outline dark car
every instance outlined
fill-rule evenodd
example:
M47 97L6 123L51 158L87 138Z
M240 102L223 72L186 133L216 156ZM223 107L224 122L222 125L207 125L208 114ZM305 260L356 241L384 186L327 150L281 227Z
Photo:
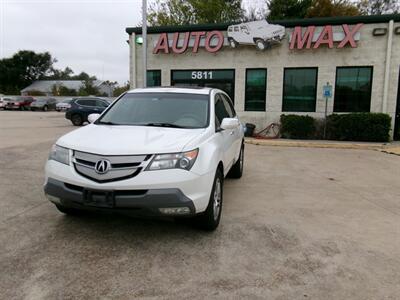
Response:
M88 97L86 98L75 98L71 103L71 107L67 111L65 117L70 120L74 126L81 126L83 123L88 121L88 116L93 113L97 113L99 114L103 112L110 104L105 99L92 97Z
M39 99L31 103L30 108L32 111L37 110L47 111L50 110L55 110L57 102L56 99L52 98L46 98L42 99Z
M37 100L36 99L30 96L21 96L14 98L7 102L5 109L11 109L28 110L30 109L30 105L33 101Z

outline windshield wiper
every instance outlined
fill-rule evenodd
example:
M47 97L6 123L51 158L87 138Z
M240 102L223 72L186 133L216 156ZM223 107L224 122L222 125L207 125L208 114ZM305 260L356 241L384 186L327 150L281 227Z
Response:
M105 121L98 121L100 122L96 122L96 124L105 125L122 125L120 124L108 121L103 122Z
M148 123L141 125L143 126L147 126L162 127L179 128L186 128L186 127L170 123L165 123L159 122L161 123L152 122L154 123Z

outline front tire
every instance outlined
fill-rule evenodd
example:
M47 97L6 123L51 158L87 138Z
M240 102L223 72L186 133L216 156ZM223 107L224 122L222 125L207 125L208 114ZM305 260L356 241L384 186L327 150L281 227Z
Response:
M48 106L46 104L43 108L43 111L46 111L44 112L48 111Z
M78 114L75 114L71 116L71 121L74 126L81 126L83 124L83 120L82 116Z
M215 177L208 205L206 211L199 216L196 223L200 228L204 230L211 231L215 230L218 226L220 222L222 210L223 194L223 175L220 169L218 167Z
M242 142L242 144L238 160L236 162L232 167L228 174L229 177L232 178L238 179L242 177L244 164L244 145Z

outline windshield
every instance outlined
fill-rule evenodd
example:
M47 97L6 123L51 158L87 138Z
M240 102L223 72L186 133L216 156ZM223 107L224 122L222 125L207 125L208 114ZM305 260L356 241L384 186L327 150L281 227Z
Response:
M132 125L155 126L166 127L189 128L203 128L208 126L209 104L209 96L196 94L182 93L127 93L114 104L95 124L126 125Z

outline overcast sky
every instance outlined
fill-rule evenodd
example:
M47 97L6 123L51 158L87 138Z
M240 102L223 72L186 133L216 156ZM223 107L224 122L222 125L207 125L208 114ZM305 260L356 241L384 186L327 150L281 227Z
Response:
M126 41L129 37L125 32L126 26L136 26L141 20L141 0L0 0L0 58L8 57L21 49L33 50L38 52L49 51L58 61L56 65L57 68L71 67L76 74L82 71L95 75L100 79L117 81L121 84L127 81L129 76L129 47Z

